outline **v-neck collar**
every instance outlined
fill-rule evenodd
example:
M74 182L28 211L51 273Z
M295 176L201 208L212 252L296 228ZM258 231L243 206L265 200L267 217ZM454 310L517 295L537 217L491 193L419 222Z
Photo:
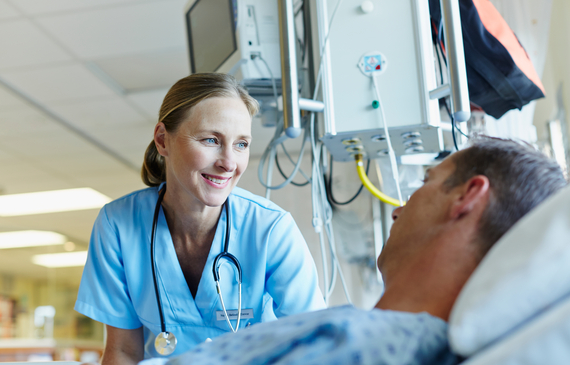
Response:
M155 252L157 275L158 282L160 287L163 309L168 328L168 323L185 324L200 322L207 323L212 320L213 310L219 301L213 277L212 268L215 257L223 251L223 243L225 239L227 219L225 209L223 209L217 224L215 235L200 279L195 298L193 298L182 271L164 213L161 206L158 218L155 245ZM168 311L175 317L169 321Z

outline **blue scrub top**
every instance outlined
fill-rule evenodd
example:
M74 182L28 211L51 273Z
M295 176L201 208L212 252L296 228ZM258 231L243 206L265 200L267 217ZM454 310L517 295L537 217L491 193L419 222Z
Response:
M87 262L84 270L75 307L77 311L95 320L117 328L134 329L144 326L145 358L161 356L154 349L154 338L162 330L153 282L150 255L150 239L154 212L159 189L155 187L134 192L102 207L93 229ZM236 187L229 196L231 220L229 250L240 262L242 270L242 309L253 309L253 318L240 320L240 328L284 316L326 308L319 288L315 265L304 239L290 214L268 200ZM177 337L178 343L173 356L183 353L209 338L213 338L230 331L226 320L217 320L216 312L222 310L212 273L213 260L223 249L227 218L223 208L195 298L191 295L178 260L162 208L158 219L155 246L156 273L167 330ZM237 309L238 301L237 270L227 262L220 267L220 283L226 310Z

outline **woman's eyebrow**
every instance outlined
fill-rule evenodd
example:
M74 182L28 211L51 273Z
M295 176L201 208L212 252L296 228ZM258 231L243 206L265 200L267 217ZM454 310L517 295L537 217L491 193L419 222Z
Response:
M210 134L212 134L217 136L221 136L225 135L221 132L216 130L204 130L199 133ZM237 139L244 139L251 140L253 136L246 134L242 135L239 135Z

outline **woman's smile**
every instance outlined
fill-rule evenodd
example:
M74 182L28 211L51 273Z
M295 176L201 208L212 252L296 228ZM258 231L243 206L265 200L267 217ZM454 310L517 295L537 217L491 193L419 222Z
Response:
M204 179L209 185L219 189L221 189L225 188L228 184L231 178L232 177L226 177L211 175L205 174L201 174Z

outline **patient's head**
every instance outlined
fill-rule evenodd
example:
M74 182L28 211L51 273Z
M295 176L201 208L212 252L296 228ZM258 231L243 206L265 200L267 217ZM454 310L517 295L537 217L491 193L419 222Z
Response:
M455 165L455 170L444 183L445 189L450 190L466 182L471 178L477 175L484 175L489 179L490 187L490 197L485 210L479 222L478 236L476 241L482 257L518 220L550 195L566 185L566 181L558 164L530 146L512 141L492 138L484 138L477 141L469 148L451 156Z
M392 215L394 222L387 242L378 260L378 265L386 285L386 293L377 306L384 308L414 311L425 310L445 319L459 291L485 254L514 223L550 195L567 184L559 166L553 161L529 146L512 141L493 138L481 138L472 142L472 146L454 154L427 171L424 185L415 192L405 206L395 209ZM425 299L428 294L436 309L426 307Z

